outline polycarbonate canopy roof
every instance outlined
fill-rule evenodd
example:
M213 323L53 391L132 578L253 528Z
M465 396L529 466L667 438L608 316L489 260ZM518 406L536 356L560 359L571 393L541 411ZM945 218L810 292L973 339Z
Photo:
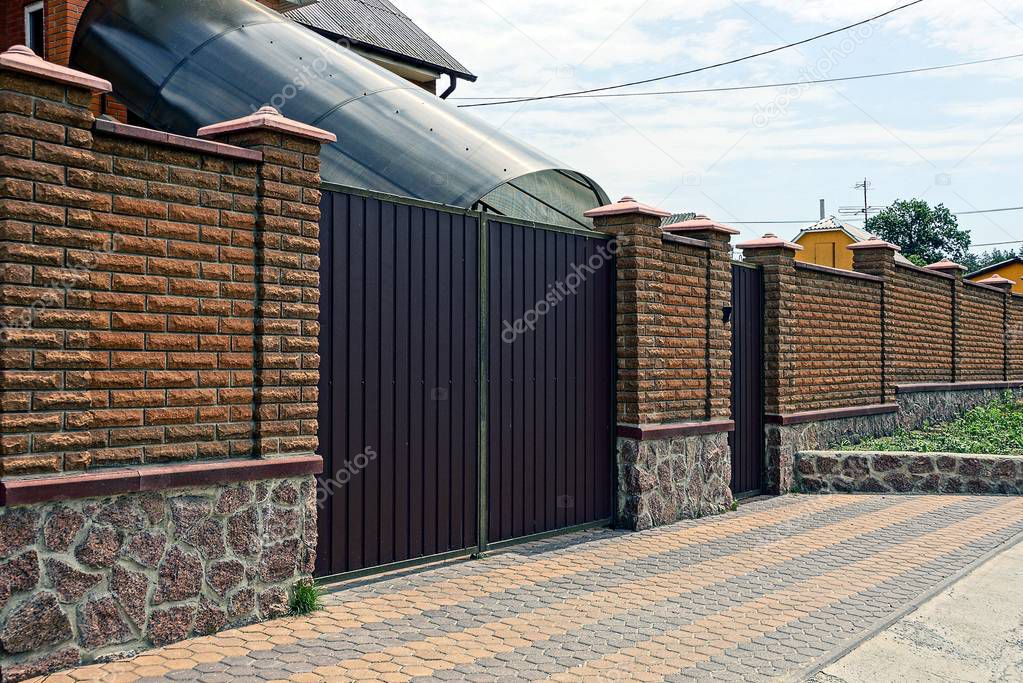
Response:
M336 133L339 142L324 147L321 170L323 181L471 209L481 201L500 213L519 218L570 225L588 225L582 212L608 202L606 194L592 181L542 153L471 116L367 60L251 0L91 0L79 25L72 56L73 66L112 81L117 97L152 128L193 136L199 127L250 114L268 103L289 117Z

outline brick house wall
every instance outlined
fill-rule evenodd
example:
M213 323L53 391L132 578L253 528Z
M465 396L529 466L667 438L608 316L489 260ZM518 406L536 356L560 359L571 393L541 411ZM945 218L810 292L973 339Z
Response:
M317 449L319 148L334 136L268 112L206 130L207 139L185 138L95 119L89 104L109 83L25 55L8 53L0 82L0 548L0 680L15 680L284 613L292 584L309 578L314 566L316 543L315 474L323 467Z

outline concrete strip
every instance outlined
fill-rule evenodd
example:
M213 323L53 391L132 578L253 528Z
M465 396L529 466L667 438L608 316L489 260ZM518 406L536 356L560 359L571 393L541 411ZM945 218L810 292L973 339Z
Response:
M931 681L1023 681L1023 602L1020 598L1020 586L1023 581L1023 542L992 559L923 605L917 610L826 668L811 680L815 683L882 683L888 681L903 683Z

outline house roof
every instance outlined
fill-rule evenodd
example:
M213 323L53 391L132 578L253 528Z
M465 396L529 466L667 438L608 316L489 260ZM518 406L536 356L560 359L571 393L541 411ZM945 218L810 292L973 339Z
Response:
M683 212L681 213L675 213L667 217L662 220L662 227L694 219L696 217L696 213L692 212Z
M792 241L797 243L808 233L820 232L841 231L847 235L856 242L862 242L875 239L875 236L863 229L838 220L835 216L829 216L810 226L801 230L800 232ZM896 252L895 259L898 263L912 265L911 261L900 253Z
M990 265L967 274L963 277L970 278L987 274L1009 264L1015 263L1019 263L1023 264L1023 257L1017 256L1001 262Z
M330 36L350 40L355 47L360 47L419 66L432 69L474 82L478 78L388 0L319 0L313 4L284 12L285 16L303 25Z

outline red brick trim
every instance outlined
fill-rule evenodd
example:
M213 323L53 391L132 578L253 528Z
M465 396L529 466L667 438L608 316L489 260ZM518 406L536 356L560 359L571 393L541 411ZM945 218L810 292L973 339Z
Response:
M263 155L261 151L246 149L226 144L166 133L159 131L98 118L93 126L95 131L119 137L158 144L199 153L211 154L234 159L259 163L263 161Z
M316 455L258 460L251 459L114 469L86 473L0 481L0 506L14 506L54 501L107 496L190 486L202 486L268 479L274 479L321 473L323 469L322 457Z
M681 244L703 249L709 249L710 247L709 243L703 240L676 235L668 233L664 233L662 236L662 241L677 244Z
M995 389L1010 389L1023 388L1023 381L993 382L977 381L979 382L933 383L900 384L895 387L897 393L915 393L949 391L961 391Z
M716 420L716 421L677 423L659 425L653 424L639 425L619 424L617 430L617 436L643 441L658 440L676 437L718 433L734 431L735 423L731 420Z
M765 421L770 424L787 425L873 415L899 412L899 404L876 404L865 406L808 411L788 414L765 414Z
M797 261L794 266L798 269L820 272L831 275L875 282L884 282L884 278L864 273L846 270Z

